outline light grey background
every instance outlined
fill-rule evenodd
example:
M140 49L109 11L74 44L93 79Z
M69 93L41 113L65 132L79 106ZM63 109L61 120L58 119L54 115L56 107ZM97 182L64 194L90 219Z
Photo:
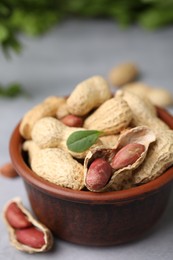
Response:
M23 53L18 56L12 53L12 60L7 60L0 52L0 82L4 84L16 81L20 82L31 96L30 98L21 97L14 99L4 99L0 98L0 166L10 160L8 150L8 145L11 133L14 127L28 109L50 95L64 95L69 93L74 88L76 84L85 79L96 74L106 77L110 69L113 66L126 61L133 61L139 66L141 73L140 80L152 85L164 87L173 94L173 27L166 28L155 32L150 32L136 27L132 27L126 30L120 30L114 22L106 21L82 21L74 20L64 22L43 37L35 39L21 37L24 47ZM0 259L10 259L8 260L27 259L57 259L62 260L81 259L85 260L96 259L138 260L163 259L171 260L173 256L173 193L170 202L165 213L160 221L152 231L140 240L126 245L104 248L95 248L76 245L55 239L55 247L53 251L49 253L30 255L20 252L10 246L7 231L2 219L0 219ZM21 178L9 179L0 176L0 212L6 202L16 196L20 196L25 206L29 209L30 207ZM168 107L169 112L173 114L173 109Z

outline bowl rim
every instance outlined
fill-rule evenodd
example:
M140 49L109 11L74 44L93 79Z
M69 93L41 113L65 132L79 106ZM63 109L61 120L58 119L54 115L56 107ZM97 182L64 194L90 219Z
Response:
M20 121L12 132L9 144L9 150L11 159L13 166L17 172L23 179L27 183L33 186L37 189L54 197L60 198L65 200L70 201L81 203L94 204L110 204L126 202L132 200L141 199L145 196L150 195L159 191L159 189L164 188L173 182L173 167L169 168L165 173L153 180L145 184L125 190L105 192L99 193L87 191L83 191L74 190L67 188L59 186L44 179L34 173L25 162L22 156L22 144L24 140L19 131ZM173 116L168 113L165 109L159 108L157 107L158 116L165 121L173 130Z

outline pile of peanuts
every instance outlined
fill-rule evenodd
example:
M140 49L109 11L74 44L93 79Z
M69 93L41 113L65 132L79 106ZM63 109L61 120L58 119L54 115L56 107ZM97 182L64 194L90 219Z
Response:
M170 93L163 89L152 88L143 83L137 82L130 83L137 78L139 71L134 64L129 63L113 68L110 72L108 81L101 76L94 76L78 84L67 98L63 97L52 96L47 98L42 102L29 110L24 116L20 124L20 134L25 140L23 144L23 151L27 152L29 165L36 174L50 182L63 187L76 190L82 190L94 192L104 192L128 189L148 182L163 174L165 170L173 164L173 132L157 115L156 105L163 106L167 106L172 104L172 99ZM5 222L8 228L11 243L19 250L30 253L43 252L49 250L53 244L53 238L49 229L33 218L29 211L25 209L18 197L7 203L4 209L3 214ZM67 141L70 135L80 130L80 131L91 130L96 130L102 133L96 141L90 148L81 152L75 152L70 150L67 145ZM1 170L3 176L17 176L11 164L7 164ZM112 94L111 86L115 86L119 89Z
M49 97L26 113L23 118L20 125L20 133L25 139L23 146L23 150L27 152L29 157L29 164L31 168L35 173L48 181L64 187L76 190L89 190L93 192L98 192L127 189L150 181L162 174L172 163L173 155L173 137L172 132L167 125L158 118L155 106L148 97L134 92L132 86L132 92L126 84L136 78L138 71L134 64L127 63L115 68L110 72L109 81L100 76L94 76L79 83L68 97L69 98L55 96ZM67 144L67 140L70 135L78 130L97 130L103 133L97 141L97 142L84 152L75 152L68 149ZM113 95L110 87L114 85L121 87Z

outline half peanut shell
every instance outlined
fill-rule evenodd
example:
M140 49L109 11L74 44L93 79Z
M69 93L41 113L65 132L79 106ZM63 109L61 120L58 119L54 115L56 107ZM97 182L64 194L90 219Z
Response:
M9 234L10 242L16 249L29 253L45 252L51 249L53 245L53 237L51 231L44 225L34 218L31 214L23 205L20 198L18 197L16 197L9 201L5 206L3 210L3 218L7 226ZM6 212L10 204L12 203L15 202L20 210L24 213L29 222L31 222L33 226L34 227L41 231L44 235L44 239L45 243L41 248L34 248L22 243L17 240L16 235L16 229L12 227L6 217Z
M131 181L133 172L140 165L141 165L145 158L150 144L156 140L156 139L155 135L151 129L145 126L139 126L126 131L120 135L119 139L114 148L112 149L107 148L103 146L90 151L88 153L85 159L84 164L84 179L86 187L90 190L96 192L101 192L111 190L119 190L124 188L125 187L131 187L131 185L127 182ZM126 167L116 170L115 171L112 167L112 175L110 179L106 185L102 188L98 190L93 190L89 188L86 182L86 178L88 173L88 170L92 162L97 158L102 158L109 162L111 164L112 160L118 151L125 146L131 143L136 143L144 145L145 149L144 151L138 159L132 164L126 166Z

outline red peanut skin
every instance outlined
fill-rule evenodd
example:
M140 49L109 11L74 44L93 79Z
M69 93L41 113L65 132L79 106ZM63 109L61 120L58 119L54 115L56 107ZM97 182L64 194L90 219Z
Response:
M6 212L6 218L8 222L13 228L18 229L30 227L32 226L32 223L28 220L26 216L17 205L15 202L13 202L7 207Z
M16 239L22 244L29 246L33 248L40 248L45 245L44 234L43 232L39 230L34 227L30 227L30 228L16 230L15 235L16 235Z
M95 191L102 189L108 182L112 174L112 169L109 163L105 160L101 158L98 158L92 162L88 170L88 172L86 178L86 183L87 187L91 189L92 190L97 190Z
M0 169L0 175L1 175L8 178L14 178L18 176L18 175L14 168L13 169L13 165L11 163L7 163L3 165Z
M145 150L145 146L141 144L137 143L132 143L128 144L118 151L116 155L114 156L112 160L111 165L113 169L118 170L122 168L127 167L129 165L131 165L136 162L136 161L141 155Z
M68 115L64 117L60 120L60 121L66 125L70 127L82 127L83 125L83 120L82 118L75 115Z

